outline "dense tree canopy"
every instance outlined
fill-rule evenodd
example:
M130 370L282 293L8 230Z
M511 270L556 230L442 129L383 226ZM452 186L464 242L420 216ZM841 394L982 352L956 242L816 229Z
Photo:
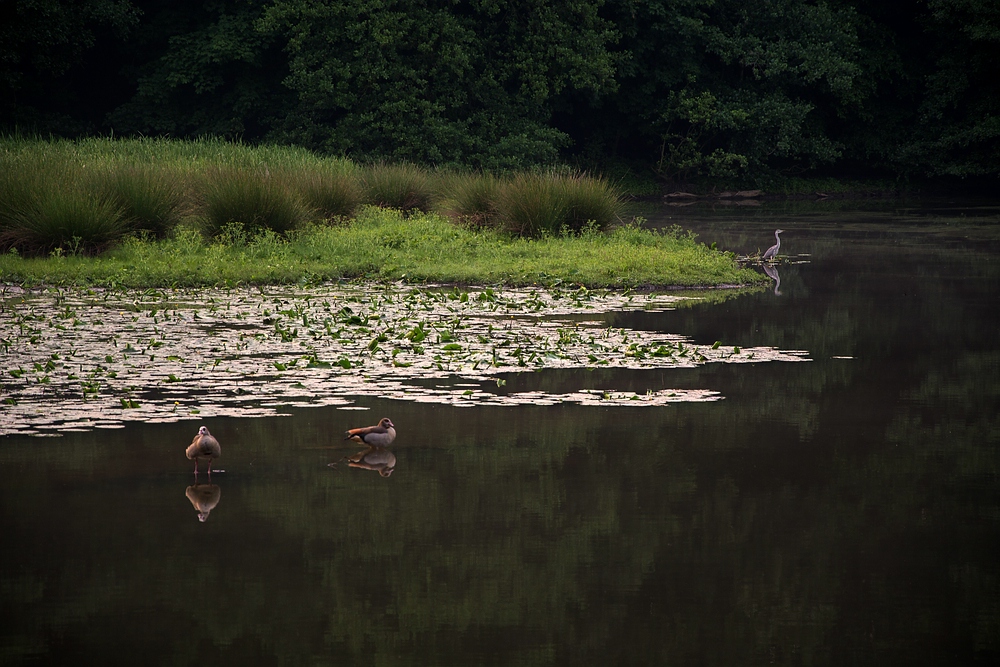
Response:
M820 0L314 0L19 0L0 3L0 123L5 129L74 135L101 133L188 136L215 135L295 144L365 160L385 159L506 169L576 158L599 164L614 159L653 167L665 179L818 173L997 177L1000 170L1000 10L992 0L913 0L903 3Z

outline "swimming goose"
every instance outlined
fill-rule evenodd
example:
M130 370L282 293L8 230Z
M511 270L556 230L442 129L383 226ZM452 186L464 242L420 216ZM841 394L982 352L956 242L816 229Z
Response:
M221 455L221 448L219 442L213 437L205 426L201 426L197 434L193 439L191 444L186 450L187 459L195 459L195 474L197 477L198 471L198 459L208 459L208 474L211 475L211 469L212 461Z
M383 418L378 425L347 430L345 440L351 440L378 447L384 447L392 443L396 435L396 432L393 424L389 418Z

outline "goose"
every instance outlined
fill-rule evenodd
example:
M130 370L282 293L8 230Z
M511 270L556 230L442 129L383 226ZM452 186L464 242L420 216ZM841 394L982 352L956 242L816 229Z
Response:
M345 440L352 440L376 447L384 447L392 443L396 436L396 432L393 424L389 418L383 418L378 425L347 430Z
M779 234L785 230L778 229L774 232L776 240L776 244L767 249L763 255L762 260L766 261L774 259L777 255L778 251L780 247L780 239Z
M198 471L198 459L208 459L208 474L211 475L211 469L212 461L221 455L221 448L219 443L216 438L211 435L207 427L201 426L197 434L193 439L191 444L186 450L187 459L195 459L195 474L197 477Z

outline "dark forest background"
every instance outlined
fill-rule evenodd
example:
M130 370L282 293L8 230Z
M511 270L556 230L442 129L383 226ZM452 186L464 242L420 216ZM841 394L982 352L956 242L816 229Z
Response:
M1000 4L995 0L397 0L219 0L5 0L0 3L0 132L75 137L93 135L215 136L298 145L363 161L384 159L501 170L564 162L597 169L618 165L655 172L666 181L763 179L803 175L866 179L928 179L994 184L1000 172Z

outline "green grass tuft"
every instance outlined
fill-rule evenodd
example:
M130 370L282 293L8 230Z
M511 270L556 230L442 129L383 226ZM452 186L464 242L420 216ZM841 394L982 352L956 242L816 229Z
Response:
M290 178L296 188L301 194L303 202L311 209L315 216L327 220L352 217L362 200L362 190L357 171L349 162L332 168L324 165L314 169L301 171Z
M431 176L427 170L411 164L376 164L365 169L363 178L365 203L377 206L407 211L416 209L425 212L431 211L435 192Z
M498 228L500 224L498 210L501 188L501 180L489 174L477 174L475 175L456 175L446 179L441 188L441 209L447 214L463 224L473 227L485 227Z
M289 188L285 178L267 171L240 169L226 167L211 171L204 190L203 229L208 236L217 236L229 223L241 223L248 232L253 233L269 230L279 233L285 233L295 228L307 219L308 211L301 201Z
M85 175L79 166L58 157L47 156L37 160L22 160L15 168L5 171L0 178L0 248L13 248L29 253L42 253L56 250L77 253L96 253L120 238L126 231L123 209L114 201L86 187L83 181Z
M93 177L94 183L93 189L103 198L114 203L123 213L125 226L132 231L145 231L158 238L162 238L180 222L182 211L182 179L177 170L168 168L155 169L148 165L128 166L118 169L104 169Z

